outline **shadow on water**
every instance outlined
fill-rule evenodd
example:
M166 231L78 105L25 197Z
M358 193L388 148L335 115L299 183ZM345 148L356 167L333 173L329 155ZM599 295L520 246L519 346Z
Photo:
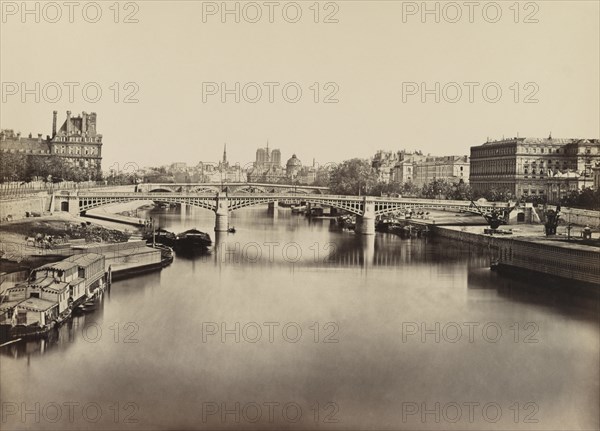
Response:
M70 349L79 339L83 338L88 340L95 336L93 327L99 322L101 322L104 314L104 308L109 295L107 291L101 299L99 299L97 305L93 311L74 314L72 318L63 323L60 327L50 330L45 336L33 339L25 339L0 348L0 355L16 359L27 357L28 364L32 356L42 356L56 352Z
M469 267L468 276L468 286L469 292L475 294L477 290L490 290L495 292L497 296L512 301L549 309L564 316L596 321L600 312L600 291L594 287L577 285L572 283L553 280L535 275L505 272L499 273L488 268L476 267Z

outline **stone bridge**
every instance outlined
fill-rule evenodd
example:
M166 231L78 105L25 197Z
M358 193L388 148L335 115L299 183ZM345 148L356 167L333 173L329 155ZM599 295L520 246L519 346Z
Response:
M224 192L214 193L180 192L99 192L90 191L70 192L64 191L55 193L53 198L55 210L79 214L91 209L115 203L139 200L147 200L190 205L213 211L216 215L215 232L227 231L229 212L249 206L264 204L277 204L281 199L286 201L295 200L299 202L333 207L355 214L357 218L356 231L363 234L375 234L375 217L406 209L425 209L451 211L473 211L472 204L467 201L439 200L403 198L342 196L336 195L308 194L299 196L291 194L277 193L255 193L243 192L232 194ZM490 211L493 207L500 210L510 208L508 203L488 203L477 206L482 209Z

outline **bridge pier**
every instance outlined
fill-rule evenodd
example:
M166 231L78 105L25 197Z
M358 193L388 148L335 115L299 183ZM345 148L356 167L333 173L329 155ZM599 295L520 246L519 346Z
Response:
M273 212L277 209L278 205L278 201L277 200L269 203L268 204L268 210L269 212Z
M359 234L366 235L375 235L375 203L372 201L367 201L366 196L363 202L364 211L362 216L356 216L356 223L355 232Z
M229 211L227 195L221 196L221 193L217 193L216 202L216 206L215 215L216 213L215 229L214 227L215 232L227 232L229 228L229 224L228 219L229 215Z

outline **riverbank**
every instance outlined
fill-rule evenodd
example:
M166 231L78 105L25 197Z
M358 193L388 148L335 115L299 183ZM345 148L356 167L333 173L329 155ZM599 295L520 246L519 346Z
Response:
M540 275L544 277L544 281L555 281L559 283L576 284L581 286L597 289L600 284L600 241L596 235L591 241L574 238L569 239L565 234L549 237L540 234L541 226L524 225L513 227L512 234L498 235L485 234L481 227L471 226L466 227L454 226L433 226L434 235L443 238L488 248L492 254L491 266L503 272ZM502 230L509 230L505 225Z
M102 207L87 211L84 217L89 218L97 219L105 221L110 221L122 224L134 226L140 228L146 226L146 220L132 215L136 213L138 209L150 208L154 207L154 202L149 200L147 201L134 201L118 203Z

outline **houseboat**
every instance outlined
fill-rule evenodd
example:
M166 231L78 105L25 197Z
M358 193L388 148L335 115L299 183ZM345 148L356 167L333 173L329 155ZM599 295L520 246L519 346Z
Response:
M6 290L5 295L0 298L0 336L2 342L18 338L25 338L41 336L70 318L73 309L87 301L97 298L110 282L110 274L105 271L104 256L98 254L89 253L73 256L58 262L47 264L33 270L28 280Z

